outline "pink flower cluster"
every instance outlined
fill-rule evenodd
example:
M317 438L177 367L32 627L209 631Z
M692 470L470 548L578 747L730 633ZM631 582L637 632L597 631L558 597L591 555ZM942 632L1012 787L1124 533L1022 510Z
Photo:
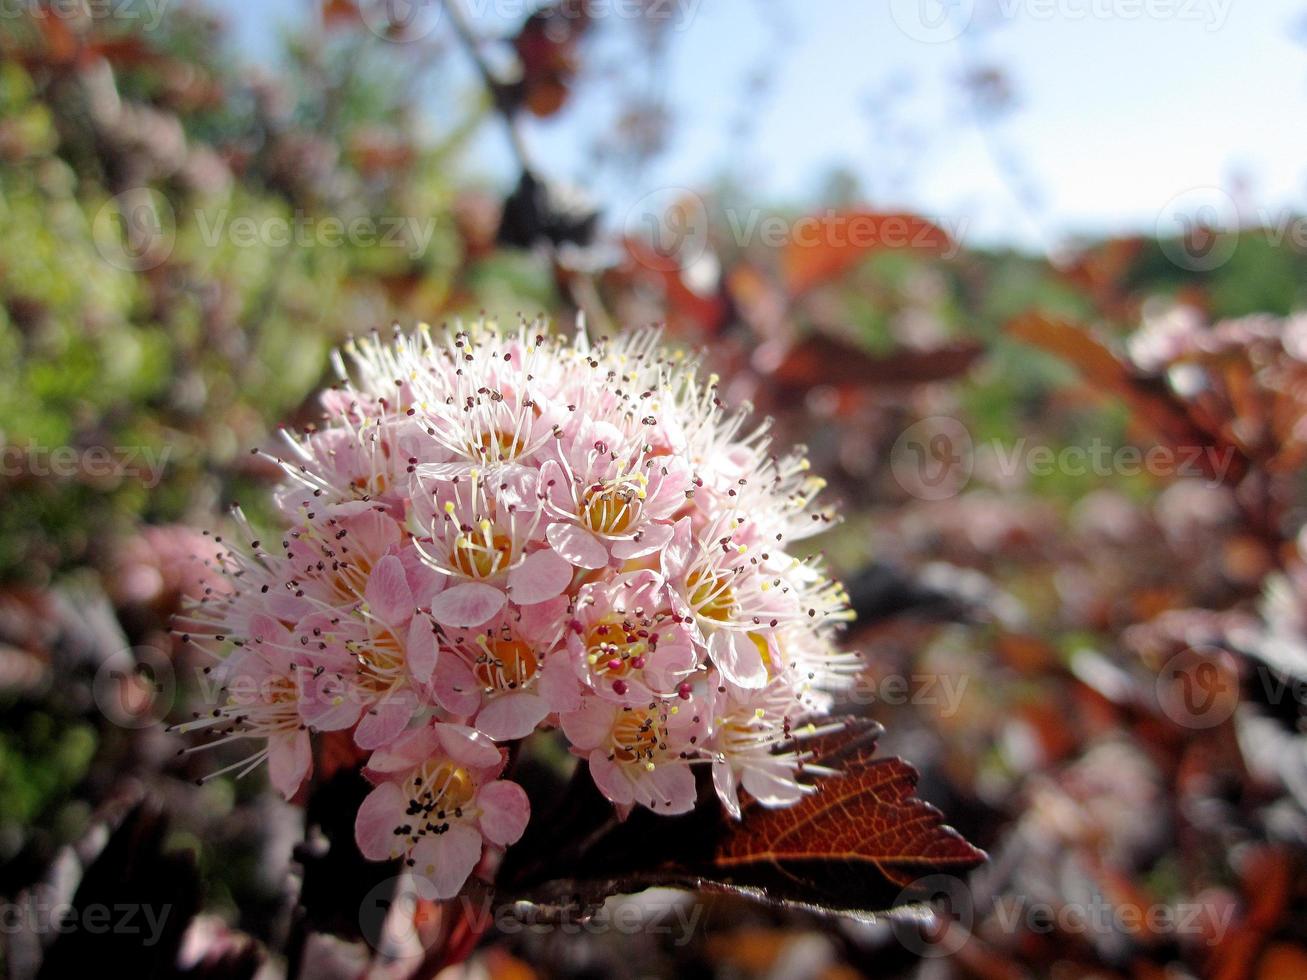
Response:
M766 427L745 430L747 412L724 409L714 376L701 381L693 361L663 351L653 330L610 341L553 337L538 323L507 331L485 322L469 328L352 342L336 363L343 383L325 394L323 423L289 439L277 504L289 526L275 547L259 540L237 512L247 545L222 553L226 588L213 590L178 623L188 639L215 654L220 704L180 729L208 728L220 741L257 738L259 750L230 768L247 772L267 760L273 785L290 799L311 774L315 732L345 731L370 756L364 772L375 786L356 815L357 844L369 859L404 859L436 897L454 896L491 850L516 842L528 821L528 797L504 775L508 745L539 730L558 729L619 812L640 804L660 814L684 813L696 804L694 766L709 765L722 804L738 818L740 787L766 806L790 805L810 789L794 734L829 707L831 692L849 684L860 660L836 647L833 635L848 615L844 592L792 546L830 521L811 505L821 486L800 454L773 455Z

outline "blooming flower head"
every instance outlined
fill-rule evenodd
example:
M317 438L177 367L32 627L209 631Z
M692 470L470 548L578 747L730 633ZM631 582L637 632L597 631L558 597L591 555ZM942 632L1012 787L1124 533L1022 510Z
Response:
M796 742L860 666L834 642L848 602L801 543L831 520L813 504L820 487L800 453L775 454L765 426L746 430L747 412L722 405L715 377L701 378L694 360L661 350L655 330L607 340L551 335L539 322L505 330L485 321L473 327L353 341L336 360L342 383L324 396L322 421L306 433L288 434L286 455L270 454L287 475L275 498L287 525L276 541L262 542L241 518L246 543L221 555L226 586L211 589L178 623L188 638L220 658L217 708L180 727L214 730L218 743L253 738L257 749L232 767L245 771L269 759L275 786L289 798L310 778L313 733L341 730L369 757L364 772L375 785L356 816L357 845L368 858L404 860L435 897L448 897L521 835L528 818L527 797L505 769L512 744L539 731L557 731L622 815L637 805L672 815L695 807L703 770L731 815L739 818L741 788L764 806L787 806L807 793L816 774Z

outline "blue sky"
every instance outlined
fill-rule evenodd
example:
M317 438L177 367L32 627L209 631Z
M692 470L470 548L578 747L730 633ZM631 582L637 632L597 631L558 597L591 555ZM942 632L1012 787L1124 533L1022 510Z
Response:
M663 91L677 118L671 146L638 180L595 180L584 149L610 119L611 99L599 84L554 120L531 124L527 138L544 168L593 190L617 220L645 193L667 186L699 187L729 172L762 203L816 203L822 178L837 166L857 173L874 204L920 210L972 242L1004 242L1047 250L1078 234L1154 229L1194 202L1234 208L1218 189L1248 188L1239 199L1245 220L1278 221L1291 209L1307 210L1307 46L1294 38L1307 21L1306 0L665 0L680 10L664 70L645 82ZM1000 122L981 128L955 85L968 63L1002 64L1013 83L1017 105ZM270 26L298 16L304 0L267 0L260 4L223 5L249 58L270 57ZM487 29L507 30L529 0L464 0L466 9ZM488 130L477 143L472 159L479 171L506 181L512 168L500 133ZM995 161L1007 158L1038 197L1038 206L1024 205ZM751 101L744 95L747 78L762 68L771 80L766 94ZM866 109L878 103L894 132L915 134L914 142L883 135ZM743 139L732 125L744 106L752 106L752 129ZM630 0L596 0L615 18Z

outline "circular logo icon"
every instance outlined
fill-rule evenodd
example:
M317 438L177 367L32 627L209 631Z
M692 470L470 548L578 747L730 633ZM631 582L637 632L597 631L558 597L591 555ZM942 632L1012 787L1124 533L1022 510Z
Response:
M406 874L381 881L366 894L359 908L360 931L369 945L384 956L394 959L401 959L412 956L427 948L435 937L435 930L423 927L434 924L439 912L433 904L423 899L413 879Z
M1237 708L1240 698L1237 668L1230 654L1220 648L1200 646L1184 650L1169 659L1156 678L1156 690L1159 707L1168 718L1183 728L1200 730L1214 727L1227 721Z
M963 880L947 874L936 874L917 879L901 891L895 902L895 906L925 903L928 907L924 914L912 914L905 909L893 916L893 932L903 947L922 958L937 958L955 954L969 940L974 920L974 904L970 890Z
M362 17L369 30L382 40L399 43L406 43L424 39L434 32L440 23L443 7L441 0L367 0L358 7Z
M1228 193L1214 185L1189 189L1171 198L1160 212L1156 223L1155 232L1164 254L1176 266L1190 271L1203 272L1214 270L1229 261L1237 249L1239 222L1237 205Z
M970 479L974 465L974 447L969 431L959 420L946 416L933 416L918 421L903 431L892 447L890 456L891 470L897 482L909 494L923 500L936 501L951 498L963 490Z
M623 226L624 236L633 243L633 256L642 264L658 272L672 272L689 267L702 257L707 249L709 234L709 219L706 204L699 195L685 187L666 187L645 194L627 212Z
M92 689L94 699L101 712L115 724L128 729L139 729L158 724L172 707L176 688L175 673L170 659L161 651L152 647L143 646L122 649L105 660L97 670Z
M895 23L904 34L919 42L935 44L955 40L966 30L974 17L976 0L890 0L890 13Z
M133 272L147 271L163 264L171 256L176 240L176 220L172 205L163 194L150 188L143 187L125 191L111 198L100 208L92 222L92 235L97 251L103 260L116 268Z

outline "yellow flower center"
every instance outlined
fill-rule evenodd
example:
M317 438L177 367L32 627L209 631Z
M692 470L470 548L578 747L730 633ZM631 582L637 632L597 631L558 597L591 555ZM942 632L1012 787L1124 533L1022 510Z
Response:
M735 605L735 598L729 575L702 569L693 569L686 580L690 605L700 617L719 622L727 622L732 618Z
M641 627L633 627L617 615L611 615L591 626L586 635L587 659L595 673L615 678L627 675L631 670L643 667L642 661L653 651L648 629Z
M655 717L644 709L630 709L622 712L614 725L612 733L613 755L619 761L625 763L648 762L652 760L661 743L661 726Z
M535 652L525 643L516 639L491 639L481 638L482 653L478 657L472 669L478 680L487 691L502 691L519 689L537 674L539 662Z
M476 791L475 783L470 773L465 769L448 760L425 764L409 781L409 799L426 813L439 816L442 811L451 811L465 806L472 801Z
M471 447L470 455L488 462L501 462L517 458L526 448L524 442L513 433L497 429L481 433L477 440Z
M618 485L604 488L592 487L586 491L581 515L587 526L598 534L617 535L625 533L635 524L639 514L639 495L633 488Z
M508 536L503 534L473 533L475 534L459 536L452 551L451 562L456 570L471 578L488 578L507 565L511 557L512 545Z

